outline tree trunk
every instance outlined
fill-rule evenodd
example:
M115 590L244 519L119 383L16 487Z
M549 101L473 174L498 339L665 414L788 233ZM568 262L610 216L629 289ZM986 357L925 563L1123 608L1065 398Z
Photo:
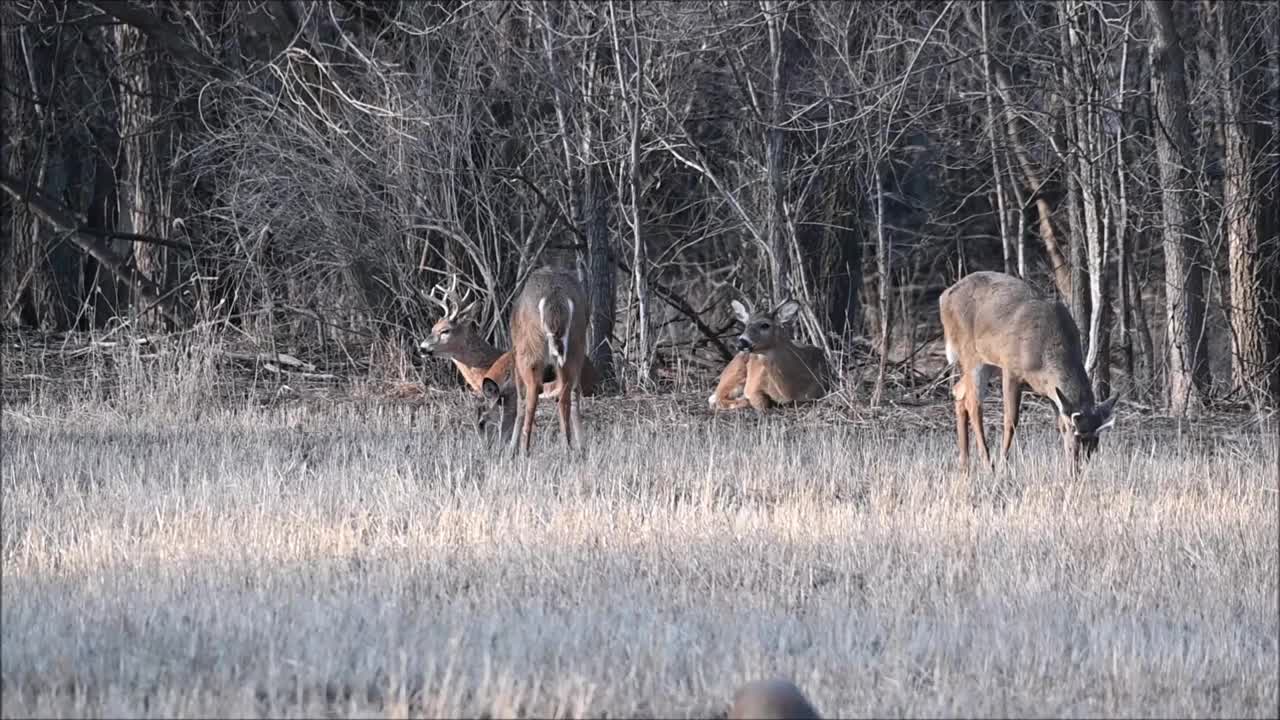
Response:
M17 88L21 91L6 94L0 107L4 131L0 133L0 150L5 174L26 179L36 168L37 144L43 113L31 99L39 96L32 91L28 76L29 62L23 47L23 19L19 15L20 3L0 4L0 70L5 88ZM39 323L30 296L32 275L38 271L39 249L43 237L35 215L22 203L8 194L0 194L0 301L4 315L2 321L13 326L22 324L33 325ZM39 175L29 180L38 183L43 179Z
M3 162L5 174L21 180L25 195L43 190L68 204L78 204L81 176L80 138L56 101L66 75L64 58L69 51L62 24L45 24L44 7L8 2L0 5L0 19L3 23L4 86L15 89L3 97ZM6 238L0 253L4 265L1 298L6 322L17 321L49 332L70 329L83 289L81 257L72 243L13 195L0 199L0 230Z
M1004 273L1013 274L1012 253L1012 246L1008 224L1008 220L996 135L997 121L994 98L995 93L992 83L992 78L987 11L987 3L980 4L981 32L985 93L985 101L988 119L987 128L987 138L991 155L992 177L1001 241Z
M1257 273L1260 264L1259 233L1262 210L1257 189L1266 181L1258 175L1264 164L1258 161L1256 150L1261 133L1258 125L1257 100L1264 95L1254 44L1257 40L1241 22L1240 6L1231 2L1217 2L1214 7L1218 14L1218 44L1224 76L1220 86L1223 117L1224 165L1223 208L1228 249L1230 317L1233 338L1232 373L1234 389L1258 401L1268 393L1267 358L1264 325L1264 311L1260 292L1263 280Z
M175 122L164 105L164 99L172 93L172 85L168 80L168 63L158 61L149 37L128 23L117 26L117 39L123 83L120 93L120 135L122 139L119 200L121 204L120 231L165 239L169 237L173 214L173 195L174 181L171 175ZM132 250L134 266L166 291L177 283L177 256L174 250L152 243L134 242ZM135 312L150 311L138 319L144 323L152 323L160 316L135 298L133 303Z
M1280 183L1274 180L1265 186L1263 200L1263 232L1260 241L1260 276L1270 280L1263 285L1265 294L1261 301L1267 318L1265 343L1268 349L1267 355L1272 366L1269 373L1271 381L1270 390L1272 403L1280 402L1280 368L1274 367L1280 360ZM1280 117L1280 10L1274 3L1266 5L1265 31L1268 81L1265 88L1267 100L1262 107L1267 118ZM1264 173L1269 171L1272 178L1280 178L1280 123L1272 121L1266 139L1266 146L1262 156L1272 159L1270 166L1261 168Z
M881 405L887 371L888 357L891 348L893 303L892 298L892 272L889 240L885 225L884 178L878 166L875 172L876 194L876 217L878 289L879 340L880 344L877 374L870 404L874 407Z
M629 122L628 165L628 182L631 205L630 212L633 246L632 262L633 288L635 294L638 326L638 352L633 353L639 382L647 387L650 380L652 352L649 330L650 326L647 271L648 259L641 225L640 131L643 68L635 4L632 0L630 11L631 39L634 67L634 74L630 99L623 98ZM614 63L620 89L628 87L624 77L621 44L619 38L617 20L610 3L610 22L614 52Z
M785 201L786 197L785 172L785 137L782 129L789 77L786 54L786 9L778 7L776 0L763 0L770 51L770 76L772 93L765 136L767 182L766 223L767 241L771 250L771 268L774 304L778 303L790 297L790 246L786 231Z
M1173 413L1184 414L1207 399L1210 378L1205 345L1205 317L1203 291L1203 269L1198 256L1198 240L1189 235L1199 226L1195 220L1192 194L1195 190L1188 163L1192 141L1189 125L1184 55L1169 5L1161 0L1146 0L1146 12L1153 31L1150 47L1152 93L1155 100L1157 119L1155 134L1162 200L1166 293L1165 312L1168 361L1168 407Z
M616 379L611 341L615 311L615 281L608 223L608 204L605 197L602 167L593 163L585 169L584 203L589 269L587 289L591 304L589 335L589 351L602 383L610 383Z
M1127 36L1123 42L1118 78L1120 112L1115 124L1116 131L1114 141L1116 162L1111 181L1114 192L1116 211L1114 230L1116 240L1117 278L1119 306L1118 315L1120 337L1123 347L1127 380L1131 388L1135 383L1135 366L1133 341L1130 326L1130 297L1129 266L1130 262L1128 172L1125 156L1125 120L1128 106L1127 86L1128 64L1130 44ZM1125 31L1127 35L1130 27L1126 24Z
M1106 158L1100 113L1102 102L1097 92L1102 79L1094 74L1091 52L1095 35L1091 22L1092 16L1079 0L1072 0L1068 29L1071 64L1076 70L1072 75L1076 100L1073 110L1075 115L1075 176L1079 185L1080 212L1084 221L1081 226L1085 256L1080 264L1087 272L1088 297L1084 315L1088 323L1079 327L1087 341L1086 370L1098 398L1110 395L1110 350L1109 232L1112 207L1103 200L1104 173L1101 164Z

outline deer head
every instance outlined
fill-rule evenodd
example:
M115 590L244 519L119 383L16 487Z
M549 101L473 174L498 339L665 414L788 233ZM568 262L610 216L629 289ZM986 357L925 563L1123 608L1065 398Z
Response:
M470 346L478 330L475 326L473 315L479 300L472 300L469 288L461 298L457 295L458 274L452 273L449 287L445 290L442 283L434 286L431 293L427 296L430 301L441 307L444 315L434 324L430 336L422 341L420 347L426 354L441 353L446 354Z
M1059 412L1058 422L1067 455L1074 460L1079 460L1082 450L1085 460L1089 459L1098 448L1100 434L1114 423L1114 408L1118 395L1113 393L1104 403L1094 405L1091 401L1078 406L1070 401L1059 389L1055 388L1055 397Z
M511 437L515 425L517 409L516 389L511 379L501 385L491 378L485 378L482 382L482 397L476 407L475 429L479 435L491 442Z
M736 318L744 324L744 331L737 340L737 348L741 351L756 353L762 353L779 346L790 343L791 326L801 307L795 300L787 299L768 312L754 312L749 305L737 300L730 302Z

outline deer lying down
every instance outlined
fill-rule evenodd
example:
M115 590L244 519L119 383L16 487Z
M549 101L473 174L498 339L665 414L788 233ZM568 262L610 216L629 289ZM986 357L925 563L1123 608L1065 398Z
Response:
M483 434L496 427L501 437L510 432L510 445L528 454L539 396L547 372L553 373L561 388L557 398L561 430L568 448L573 448L575 437L580 435L580 419L572 397L576 393L581 397L580 381L586 362L586 335L588 306L584 290L572 273L542 267L530 275L514 306L511 321L512 352L514 357L512 379L502 383L486 376L482 382L484 401L477 414L477 430ZM516 416L523 404L522 422L517 431Z
M749 405L762 412L772 406L814 400L824 395L830 384L831 375L824 353L820 348L795 345L790 338L791 325L800 309L800 304L793 300L784 301L771 311L755 312L735 299L730 303L737 317L744 325L744 331L736 342L739 351L722 373L715 392L707 400L713 410L739 409Z
M456 294L458 276L454 274L450 288L442 294L440 285L436 286L429 298L442 307L444 314L434 325L430 336L422 341L419 346L424 354L446 357L452 361L469 387L476 393L483 393L483 380L488 377L500 384L509 381L514 354L510 351L501 351L484 339L473 315L478 301L468 302L469 296L460 300ZM593 364L586 357L581 380L581 390L586 397L594 395L598 377ZM544 389L540 397L550 399L558 397L561 385L549 368L544 380Z
M1007 458L1019 418L1022 390L1026 388L1053 401L1058 411L1058 424L1067 458L1077 469L1082 449L1086 459L1096 450L1100 434L1112 425L1116 394L1098 405L1084 368L1079 331L1066 306L1043 295L1026 281L1004 273L986 271L969 274L942 292L939 303L948 364L959 366L959 379L954 388L957 439L962 466L968 467L968 425L971 421L982 462L991 465L982 422L982 399L992 372L999 367L1003 377L1004 421L1002 460Z

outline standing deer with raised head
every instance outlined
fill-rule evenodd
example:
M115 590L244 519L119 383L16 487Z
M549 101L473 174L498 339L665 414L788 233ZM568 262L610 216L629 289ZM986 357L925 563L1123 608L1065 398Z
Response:
M790 338L791 326L801 307L795 300L786 300L771 310L756 312L736 299L730 306L745 328L737 341L739 352L724 370L715 391L707 400L712 409L739 409L749 405L762 413L771 406L818 399L825 393L830 381L830 371L821 348L795 345Z
M575 393L581 397L580 381L586 361L586 335L588 306L585 293L573 273L541 267L530 275L513 308L511 322L513 362L513 381L502 383L486 377L482 383L484 402L478 413L477 427L482 433L492 426L504 434L510 432L510 444L528 455L539 396L545 374L550 370L561 387L557 399L561 430L567 447L572 448L575 436L580 435L580 422L574 402ZM522 410L520 428L516 427L516 414Z
M987 465L993 465L986 443L981 412L983 395L992 372L998 367L1003 377L1004 429L1001 458L1006 461L1020 415L1021 395L1024 388L1050 399L1058 409L1058 424L1066 455L1076 469L1082 450L1086 459L1096 450L1100 434L1114 423L1115 394L1099 405L1085 371L1079 331L1067 307L1044 295L1024 280L1001 272L981 271L963 277L941 293L939 304L948 364L959 366L960 376L954 388L957 439L962 467L968 467L968 426L971 422L980 456Z
M514 356L512 351L501 351L485 340L474 318L474 312L479 301L471 301L469 288L461 298L457 295L458 275L452 274L450 286L446 289L438 283L427 297L442 308L443 314L432 328L431 335L422 341L419 346L424 354L446 357L452 361L469 387L475 392L483 394L483 382L487 377L500 385L508 381ZM588 358L585 363L580 384L584 395L593 395L598 375ZM560 384L550 372L544 379L542 398L556 398L560 391Z

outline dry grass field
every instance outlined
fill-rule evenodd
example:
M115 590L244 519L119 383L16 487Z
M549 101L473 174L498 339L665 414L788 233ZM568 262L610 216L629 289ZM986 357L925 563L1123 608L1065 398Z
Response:
M765 419L710 416L703 391L651 399L589 399L584 408L588 450L568 460L558 450L550 408L543 408L533 459L496 458L469 433L470 408L461 391L431 393L421 402L309 398L273 402L219 393L211 361L123 358L112 369L126 381L108 383L100 371L60 384L8 365L3 423L3 591L0 687L3 717L722 716L736 686L774 673L795 679L827 717L942 716L1277 716L1280 627L1276 419L1247 416L1184 424L1125 411L1082 478L1063 476L1047 405L1029 401L1010 469L957 474L949 404L876 411L830 403ZM998 399L988 403L988 426L998 423Z

